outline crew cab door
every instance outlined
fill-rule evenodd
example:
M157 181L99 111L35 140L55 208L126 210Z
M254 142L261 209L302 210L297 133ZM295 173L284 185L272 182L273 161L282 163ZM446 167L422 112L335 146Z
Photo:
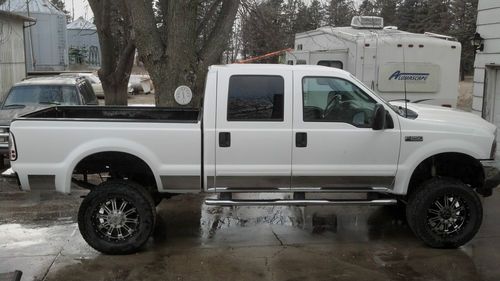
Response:
M292 124L292 72L288 70L253 70L247 67L243 68L232 67L227 69L221 68L218 73L216 127L216 168L216 174L215 181L207 180L215 185L216 191L233 190L271 190L277 188L289 189L291 180Z
M397 164L400 146L400 132L396 115L391 117L394 128L376 131L371 128L371 121L377 100L366 92L361 84L350 79L331 76L324 76L324 72L319 75L313 75L309 72L295 71L294 76L294 122L293 126L294 136L292 163L292 189L315 188L350 188L391 187L397 170Z

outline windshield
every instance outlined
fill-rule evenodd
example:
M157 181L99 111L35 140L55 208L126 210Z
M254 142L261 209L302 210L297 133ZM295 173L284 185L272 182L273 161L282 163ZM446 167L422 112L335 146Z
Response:
M381 100L394 111L394 112L403 117L411 119L416 119L418 115L413 111L409 109L405 108L401 106L397 106L390 103L383 98L377 93L368 87L366 85L353 75L351 73L351 78L355 80L367 91L368 91L379 98Z
M3 106L4 107L23 105L25 106L30 105L46 104L65 105L76 105L80 104L75 87L56 85L29 85L25 86L17 86L12 88Z

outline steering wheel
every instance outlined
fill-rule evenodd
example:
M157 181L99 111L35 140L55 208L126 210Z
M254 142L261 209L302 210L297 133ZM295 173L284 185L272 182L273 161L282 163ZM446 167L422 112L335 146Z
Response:
M322 119L323 119L327 116L336 108L341 104L342 104L342 96L339 94L335 94L331 100L330 100L325 109L322 115Z

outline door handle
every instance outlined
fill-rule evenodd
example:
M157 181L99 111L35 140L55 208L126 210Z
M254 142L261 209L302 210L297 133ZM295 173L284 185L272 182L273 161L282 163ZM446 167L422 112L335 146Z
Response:
M230 147L231 145L231 137L230 132L220 132L219 135L219 146L222 147Z
M307 147L307 133L303 132L297 132L296 135L296 147Z

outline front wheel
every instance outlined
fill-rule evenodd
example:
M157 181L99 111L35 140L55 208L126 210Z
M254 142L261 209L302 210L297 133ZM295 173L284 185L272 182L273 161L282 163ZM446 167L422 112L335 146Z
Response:
M93 189L85 198L80 207L78 215L78 224L81 234L85 240L90 246L99 251L106 254L128 254L136 252L147 242L154 229L156 214L151 196L148 192L122 181L105 183Z
M478 231L482 221L483 212L481 202L477 194L469 187L460 181L448 178L435 178L426 182L410 196L407 207L407 219L409 224L415 235L428 245L435 248L456 248L470 241Z

